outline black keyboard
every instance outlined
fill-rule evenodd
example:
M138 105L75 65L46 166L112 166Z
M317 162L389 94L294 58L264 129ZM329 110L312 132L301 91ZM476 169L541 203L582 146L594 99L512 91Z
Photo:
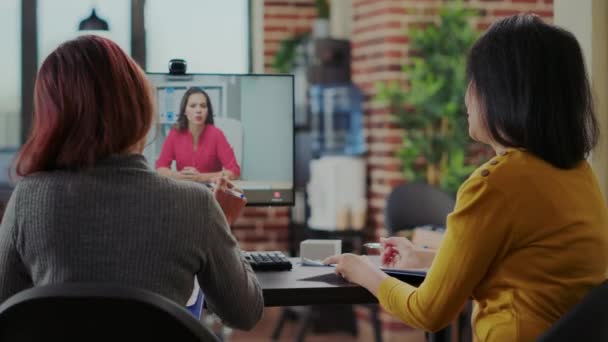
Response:
M248 261L254 271L286 271L292 269L292 265L288 258L280 251L257 251L253 252L242 252L244 257Z

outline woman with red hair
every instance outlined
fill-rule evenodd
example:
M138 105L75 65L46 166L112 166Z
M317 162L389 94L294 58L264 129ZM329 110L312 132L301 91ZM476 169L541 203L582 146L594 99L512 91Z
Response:
M214 195L202 185L172 179L159 175L150 168L142 153L153 118L153 101L151 89L142 70L112 41L96 36L84 36L61 45L46 58L39 71L35 87L32 132L18 156L16 171L21 177L9 201L0 229L0 302L28 287L69 282L113 282L150 290L184 305L192 293L194 276L198 280L209 307L227 324L244 330L253 327L261 317L263 306L261 289L249 265L242 259L239 247L227 224L237 218L234 213L224 214Z

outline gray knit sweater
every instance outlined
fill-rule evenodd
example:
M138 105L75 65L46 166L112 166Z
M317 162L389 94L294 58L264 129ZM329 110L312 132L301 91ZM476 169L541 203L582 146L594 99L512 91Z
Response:
M239 247L228 226L220 207L208 189L192 182L178 181L161 176L149 169L144 157L140 155L115 155L85 171L74 172L62 171L38 173L24 178L17 185L8 203L0 229L0 302L28 287L77 281L114 282L151 290L184 306L192 292L194 275L196 275L208 306L229 325L242 329L252 328L261 319L263 300L261 289L251 268L241 257Z

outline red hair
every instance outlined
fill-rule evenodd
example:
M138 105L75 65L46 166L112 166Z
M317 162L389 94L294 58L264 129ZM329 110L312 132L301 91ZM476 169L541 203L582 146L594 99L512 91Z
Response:
M35 85L33 123L31 133L18 156L16 171L19 176L26 176L35 172L62 169L78 170L93 166L96 162L116 153L123 153L127 151L145 138L152 125L154 105L151 88L143 71L116 43L102 37L90 35L80 37L62 44L45 59L38 73Z

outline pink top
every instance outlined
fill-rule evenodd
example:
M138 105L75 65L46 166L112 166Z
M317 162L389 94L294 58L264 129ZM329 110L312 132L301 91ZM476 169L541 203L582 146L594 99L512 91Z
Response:
M222 131L213 125L207 124L201 133L196 150L193 147L193 137L189 130L180 131L176 129L171 129L163 145L161 153L156 163L156 168L165 167L170 168L172 160L175 160L177 169L179 171L188 166L195 167L200 173L215 172L221 171L223 168L230 171L237 177L240 175L240 168L236 160L234 152Z

